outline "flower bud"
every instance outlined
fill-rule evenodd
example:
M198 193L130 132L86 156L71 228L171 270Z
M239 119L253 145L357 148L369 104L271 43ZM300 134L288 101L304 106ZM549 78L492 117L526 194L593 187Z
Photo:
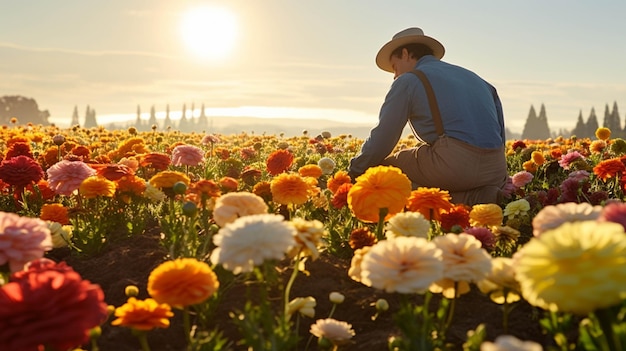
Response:
M197 213L197 207L195 203L188 201L184 203L182 207L182 214L188 217L194 217Z
M127 285L125 289L125 295L128 297L135 297L138 295L139 291L138 287L134 285Z
M180 195L185 194L185 193L187 190L187 186L184 182L178 181L180 182L176 182L173 186L172 189L175 194L179 194Z
M342 294L338 292L331 292L329 295L329 300L334 304L340 304L344 302L345 298L346 297Z
M52 138L54 144L58 146L62 145L65 141L65 137L63 135L59 134L56 135Z
M383 299L378 299L375 304L377 311L383 312L388 310L389 309L389 305L387 300Z

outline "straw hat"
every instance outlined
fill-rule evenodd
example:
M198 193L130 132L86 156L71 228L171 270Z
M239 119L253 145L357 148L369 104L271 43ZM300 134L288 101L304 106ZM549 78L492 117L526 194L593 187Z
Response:
M440 59L442 58L445 52L444 46L434 38L424 35L423 30L417 27L413 27L404 30L394 35L391 41L387 42L379 51L376 57L376 65L384 71L393 72L393 71L390 61L391 53L396 49L402 46L413 43L424 44L433 50L434 56Z

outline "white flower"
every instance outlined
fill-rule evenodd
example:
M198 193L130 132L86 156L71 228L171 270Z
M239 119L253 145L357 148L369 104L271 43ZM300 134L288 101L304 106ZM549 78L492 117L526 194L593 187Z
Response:
M305 298L300 297L296 298L289 302L287 309L287 315L289 319L292 315L297 312L304 316L312 318L315 316L316 299L310 296Z
M491 300L499 304L503 304L504 302L511 303L520 300L520 294L521 288L519 283L515 278L515 273L512 258L506 257L494 257L492 260L492 268L490 273L483 279L475 283L480 290L480 291L488 295Z
M317 320L315 324L311 325L310 333L319 338L325 338L332 342L335 345L342 345L348 343L355 334L351 324L349 324L343 321L338 321L331 318Z
M442 251L442 259L444 266L443 279L437 281L431 286L430 291L437 293L442 292L446 298L453 298L470 291L469 282L475 282L483 279L491 270L492 264L491 257L482 247L481 242L472 235L464 233L458 234L450 233L443 236L436 237L432 242Z
M146 182L146 188L143 194L143 196L153 202L160 202L165 200L166 199L166 195L159 189L155 187L148 182Z
M366 246L355 250L352 258L350 267L348 271L348 276L352 279L358 282L361 282L361 265L365 254L370 250L371 246Z
M329 295L329 300L334 304L341 304L345 300L345 296L342 294L338 292L331 292Z
M213 219L215 220L216 224L222 227L240 217L246 216L247 215L267 213L268 209L267 205L261 197L253 193L247 192L230 192L219 197L216 201L213 213Z
M530 203L525 199L520 199L515 201L508 203L503 212L503 215L508 217L510 219L514 218L517 216L525 216L530 209Z
M335 167L336 166L335 161L330 158L326 157L322 157L318 162L318 166L322 169L323 174L330 174L334 171Z
M300 256L310 256L315 261L319 256L319 252L318 247L320 244L325 231L323 223L317 220L310 221L296 217L291 220L291 223L296 230L296 237L295 235L296 244L290 253L290 256L294 256L300 252Z
M443 271L442 252L432 243L423 238L411 237L399 237L392 240L384 240L380 241L370 248L368 252L364 254L360 266L361 272L360 276L361 282L365 285L391 292L410 293L421 293L427 290L431 283L443 277Z
M501 335L496 338L494 342L485 342L481 344L480 351L542 351L543 349L541 345L532 341L522 341L511 335Z
M385 227L387 238L393 238L401 236L409 236L427 238L430 228L430 223L420 212L407 211L409 212L400 212L391 217Z
M46 221L51 234L52 246L54 248L59 248L68 246L69 243L72 236L72 225L63 225L57 222L53 221Z
M603 209L601 206L593 206L588 203L576 203L570 202L561 204L547 206L540 210L534 218L532 222L533 228L533 235L538 236L542 233L550 229L554 229L567 222L594 220L598 219Z
M213 242L217 247L213 251L210 257L211 262L215 264L221 264L225 269L230 270L235 274L243 272L251 272L255 266L262 264L266 260L284 258L286 252L294 246L296 231L294 227L284 220L283 216L272 214L259 214L241 217L221 228L213 238Z

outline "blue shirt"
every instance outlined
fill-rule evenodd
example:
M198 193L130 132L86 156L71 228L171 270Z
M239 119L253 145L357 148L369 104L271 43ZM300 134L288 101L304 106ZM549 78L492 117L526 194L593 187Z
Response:
M464 68L441 61L430 54L419 59L415 68L421 70L428 77L436 97L446 135L482 148L499 148L506 142L503 113L500 99L494 87L474 73ZM358 155L351 160L349 169L350 175L360 175L368 168L379 164L391 154L400 138L406 123L409 122L417 138L431 145L438 138L423 84L415 74L408 72L396 78L386 96L380 111L378 124L371 130Z

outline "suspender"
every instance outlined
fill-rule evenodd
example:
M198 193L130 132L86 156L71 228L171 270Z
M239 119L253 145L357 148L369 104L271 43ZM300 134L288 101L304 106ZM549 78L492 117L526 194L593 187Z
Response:
M441 117L440 112L435 95L429 80L423 72L419 70L410 71L415 74L421 80L426 92L433 119L438 136L442 136L445 134Z

